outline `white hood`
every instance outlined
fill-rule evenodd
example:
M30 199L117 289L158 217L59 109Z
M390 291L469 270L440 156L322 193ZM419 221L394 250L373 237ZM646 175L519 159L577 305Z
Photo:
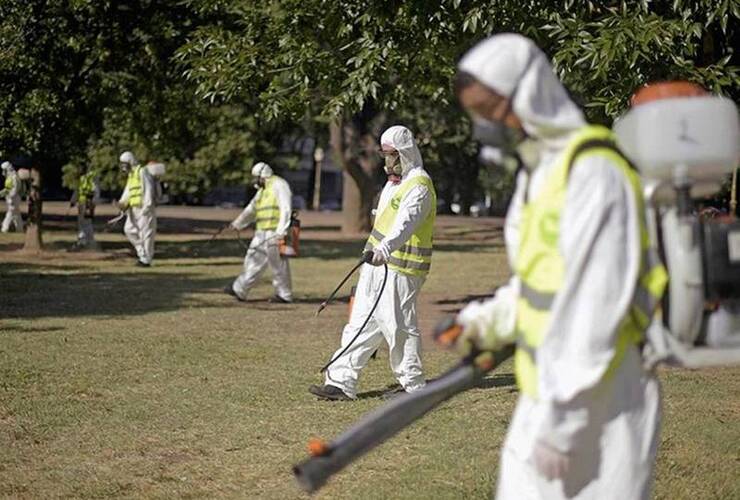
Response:
M423 167L423 161L421 155L414 138L410 130L403 126L395 125L384 131L380 141L381 145L390 146L398 151L402 168L402 175L405 176L412 168Z
M522 123L524 129L529 137L542 142L541 147L558 149L563 147L570 134L586 124L583 113L570 98L567 92L555 74L545 54L529 39L521 35L508 33L493 36L479 43L465 54L458 65L459 70L469 73L481 83L503 96L510 97L514 94L512 109Z

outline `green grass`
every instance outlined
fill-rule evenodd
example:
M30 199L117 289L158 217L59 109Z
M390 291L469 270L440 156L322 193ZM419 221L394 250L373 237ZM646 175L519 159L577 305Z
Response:
M330 439L384 401L371 396L352 403L320 403L306 392L308 385L322 380L317 371L335 349L348 308L339 301L315 319L314 310L354 261L362 242L321 238L306 230L305 256L292 262L297 305L266 304L272 290L266 275L245 306L224 295L220 289L241 270L242 250L232 239L219 240L194 258L204 234L168 232L165 224L155 268L140 270L122 254L127 245L119 234L102 235L108 257L53 253L36 258L0 250L0 496L18 498L183 497L306 498L292 479L291 466L306 456L306 443L312 435ZM496 478L498 454L517 394L511 385L491 383L457 397L340 473L316 497L322 498L489 498ZM696 371L664 370L665 412L655 489L656 498L740 498L740 368ZM422 293L421 325L427 332L440 316L459 307L466 298L486 293L508 276L499 231L467 219L462 224L448 223L440 234L433 271ZM386 352L363 372L360 391L370 396L392 383ZM455 362L455 354L438 350L427 340L423 357L427 376L436 376ZM58 249L72 240L61 224L44 237L51 248ZM21 239L16 235L1 235L0 248L9 249ZM506 383L511 367L505 366L493 376Z

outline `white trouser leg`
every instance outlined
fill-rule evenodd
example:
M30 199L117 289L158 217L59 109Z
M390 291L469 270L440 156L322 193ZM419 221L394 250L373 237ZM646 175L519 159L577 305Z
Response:
M147 264L151 264L154 256L155 246L155 239L157 226L156 213L152 208L145 212L139 212L137 215L137 219L139 230L141 250L140 253L140 260ZM140 209L134 209L135 212Z
M6 199L7 211L1 227L2 232L8 232L11 226L12 224L17 232L24 232L24 225L21 213L21 201L20 197L7 197Z
M142 257L140 233L137 221L133 212L133 209L129 209L124 226L124 232L126 236L136 252L138 258L140 261Z
M326 370L325 383L339 388L352 399L356 397L357 385L361 370L366 366L372 354L376 351L383 339L383 333L374 318L370 318L362 332L349 349L341 356ZM334 353L330 359L334 359L349 343L355 336L367 317L376 299L372 289L372 283L373 274L371 269L365 269L369 266L363 266L358 284L351 315L348 323L344 327L341 340L341 347Z
M416 303L419 292L423 284L424 279L409 276L389 270L386 288L376 313L376 317L389 346L389 359L391 368L397 380L406 391L410 392L420 389L426 385L422 369L420 333L417 324ZM379 281L382 282L382 266L375 271Z
M267 231L256 231L254 236L251 241L244 260L244 272L237 277L232 286L233 290L241 299L246 300L250 288L254 285L266 268L268 264L268 243L263 244L267 237Z
M9 232L10 226L13 221L13 215L10 209L8 209L5 214L2 224L1 232L5 233Z
M287 301L292 301L292 287L289 263L289 259L281 256L279 252L278 239L274 238L264 245L267 251L268 262L273 275L272 282L274 288L277 296Z

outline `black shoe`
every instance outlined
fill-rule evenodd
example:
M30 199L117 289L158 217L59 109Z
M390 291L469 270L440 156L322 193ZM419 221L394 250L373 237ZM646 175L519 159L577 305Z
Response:
M234 290L233 289L232 285L227 285L223 290L225 293L237 299L238 301L245 302L245 300L238 296Z
M317 396L322 400L341 401L348 401L352 399L345 394L342 390L337 387L329 385L318 386L316 385L311 385L309 388L309 392Z
M139 260L138 259L136 265L139 267L151 267L151 265L150 263L146 263Z
M268 300L269 303L279 303L288 304L292 303L292 300L287 300L283 298L278 295L275 295L269 299Z

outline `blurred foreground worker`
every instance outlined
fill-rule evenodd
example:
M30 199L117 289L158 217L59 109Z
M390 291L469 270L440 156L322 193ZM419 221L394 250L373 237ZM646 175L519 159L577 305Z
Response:
M470 50L459 63L456 87L459 100L473 120L477 139L485 146L500 148L519 162L516 189L505 222L505 242L514 277L490 300L468 304L457 317L464 330L460 347L494 349L516 341L515 372L521 393L501 454L501 465L496 497L500 499L632 499L649 498L659 432L660 396L658 380L642 368L639 345L667 282L666 271L651 250L645 224L642 189L638 175L616 147L612 133L606 128L589 125L554 73L545 55L527 38L513 33L490 37Z
M291 220L291 191L288 183L282 178L274 174L271 167L265 163L259 162L252 167L252 174L258 191L238 217L230 224L237 232L255 221L255 232L244 260L244 272L223 290L241 301L246 301L249 290L257 281L269 264L273 275L272 283L275 290L274 302L292 303L292 288L289 259L279 253L279 241L287 236Z
M73 250L94 249L96 246L93 223L95 208L100 196L100 190L96 171L90 170L81 173L76 190L73 193L70 203L71 207L77 206L78 216L78 235Z
M372 265L366 264L362 266L349 322L343 329L340 348L332 357L340 356L327 368L324 386L311 386L309 391L323 399L338 400L355 399L359 375L384 338L389 347L390 364L394 375L404 390L410 392L423 388L425 384L420 354L421 346L420 332L417 325L416 304L419 293L431 266L433 229L436 213L436 195L432 180L423 167L422 158L411 131L402 126L392 126L381 135L381 153L385 158L385 171L389 178L380 195L375 222L365 248L373 252ZM381 292L378 306L361 334L344 354L339 355L357 334ZM381 264L388 264L388 274L385 288L381 289L385 272Z
M147 168L143 167L130 151L124 151L119 158L119 165L128 175L124 191L118 202L119 209L125 212L127 216L124 228L124 232L137 253L137 265L143 267L149 267L153 261L155 239L157 222L156 217L156 202L158 195L158 184Z
M6 203L6 212L1 229L4 234L9 231L12 224L17 232L24 232L24 226L21 211L21 203L22 183L13 165L9 162L5 160L0 167L5 178L4 183L4 187L0 194L5 197Z

